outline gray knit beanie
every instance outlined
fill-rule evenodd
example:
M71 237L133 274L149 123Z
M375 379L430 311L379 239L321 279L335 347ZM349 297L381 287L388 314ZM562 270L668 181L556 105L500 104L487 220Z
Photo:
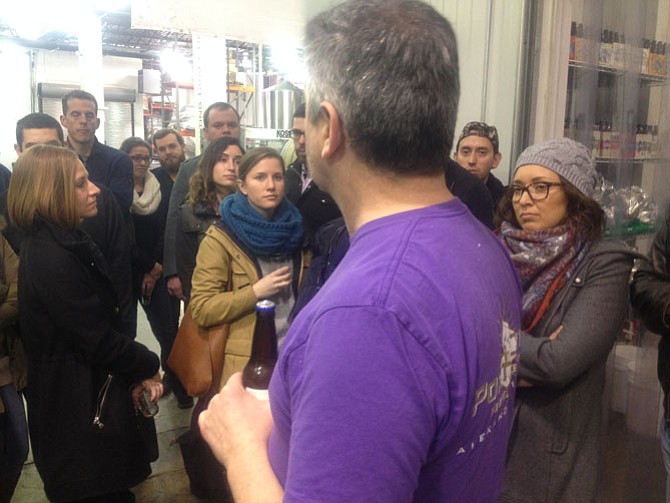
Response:
M532 145L523 151L516 162L515 172L522 166L531 164L543 166L563 177L587 197L592 197L597 183L597 173L595 169L590 150L580 143L568 138L557 138Z

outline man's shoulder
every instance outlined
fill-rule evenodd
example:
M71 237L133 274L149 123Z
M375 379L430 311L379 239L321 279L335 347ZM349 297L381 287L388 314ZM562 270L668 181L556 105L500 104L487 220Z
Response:
M491 173L490 172L487 182L487 186L489 186L489 188L495 188L504 189L505 186L501 180L500 180L495 176Z
M101 142L95 137L94 143L92 149L92 155L98 155L110 157L121 157L131 159L126 153L119 150L113 147L107 145Z
M173 183L173 179L165 168L160 166L149 170L156 178L159 182L161 186L168 184L170 187Z
M493 229L493 199L485 184L474 175L451 159L449 159L445 167L445 176L447 185L450 191L464 203L477 219L478 219L488 227Z
M194 171L197 167L202 155L198 155L185 160L184 160L180 166L180 171L183 170L192 170Z
M301 178L302 165L299 161L295 161L287 167L285 174L285 178L289 180L300 180Z

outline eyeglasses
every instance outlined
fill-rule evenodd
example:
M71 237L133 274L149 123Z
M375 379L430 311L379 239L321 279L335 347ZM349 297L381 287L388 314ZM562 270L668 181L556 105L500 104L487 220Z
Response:
M513 202L519 202L523 196L523 192L528 192L529 197L534 201L540 201L545 199L548 197L550 188L554 186L560 186L563 184L559 182L535 182L525 186L517 185L513 185L508 189Z
M299 139L300 137L305 135L305 132L299 129L292 129L291 132L291 134L294 139Z
M141 163L139 162L149 163L151 160L151 156L135 155L134 155L130 158L134 161L132 162Z

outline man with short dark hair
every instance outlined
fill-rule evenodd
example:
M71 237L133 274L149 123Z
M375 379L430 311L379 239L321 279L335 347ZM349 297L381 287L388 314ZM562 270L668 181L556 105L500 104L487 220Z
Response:
M459 137L453 157L460 165L474 175L485 184L491 195L495 208L504 194L505 188L502 182L492 175L491 171L498 166L502 158L499 148L499 139L497 129L485 123L473 121L466 124Z
M134 337L134 321L131 310L132 297L131 284L131 244L129 240L127 225L124 215L111 191L106 186L96 183L100 190L97 215L83 220L81 226L91 237L101 251L108 263L110 270L110 276L118 298L124 333L130 337ZM38 144L64 146L64 138L61 126L55 118L43 113L31 113L17 121L15 150L18 155L31 146ZM10 224L2 231L12 248L20 255L20 246L23 233L15 226ZM0 195L0 213L7 218L7 191Z
M341 213L335 202L329 194L323 191L315 184L310 175L307 163L305 145L305 104L301 104L293 114L293 127L291 131L297 158L286 170L285 176L286 198L298 208L303 218L303 225L307 243L311 244L315 234L322 225L337 218L341 217Z
M357 0L340 4L310 20L306 27L305 54L308 73L306 123L307 160L313 180L336 199L352 239L347 255L320 291L295 319L283 343L269 388L269 406L243 389L240 373L234 375L199 418L202 434L225 466L236 503L281 501L358 502L449 502L496 501L502 485L507 444L513 416L517 341L520 324L521 291L513 265L495 235L478 222L444 184L444 167L452 149L459 94L458 53L452 26L428 4L417 0Z
M175 179L170 199L165 231L164 262L164 274L167 280L168 292L179 299L183 299L182 282L177 274L176 255L176 241L177 221L179 217L180 207L188 195L190 178L195 172L201 156L197 156L183 162ZM224 102L216 102L207 107L203 115L204 129L203 133L206 140L211 141L222 137L229 136L239 140L241 132L239 114L232 106Z
M97 101L93 95L83 90L73 90L62 97L62 114L60 118L61 125L68 130L67 145L77 153L84 163L89 174L89 178L97 185L103 184L112 191L122 209L126 214L129 209L133 198L133 169L132 162L127 155L98 141L95 134L100 125L100 120L97 116L98 108Z

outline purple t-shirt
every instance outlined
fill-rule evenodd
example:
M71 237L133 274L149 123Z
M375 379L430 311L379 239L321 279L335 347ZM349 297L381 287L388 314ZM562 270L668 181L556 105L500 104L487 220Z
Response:
M352 238L349 252L325 285L294 321L286 339L269 389L274 425L269 444L269 460L285 491L285 502L479 502L495 501L502 484L505 454L512 416L521 290L511 262L495 236L474 218L457 198L450 202L381 218L362 226Z

